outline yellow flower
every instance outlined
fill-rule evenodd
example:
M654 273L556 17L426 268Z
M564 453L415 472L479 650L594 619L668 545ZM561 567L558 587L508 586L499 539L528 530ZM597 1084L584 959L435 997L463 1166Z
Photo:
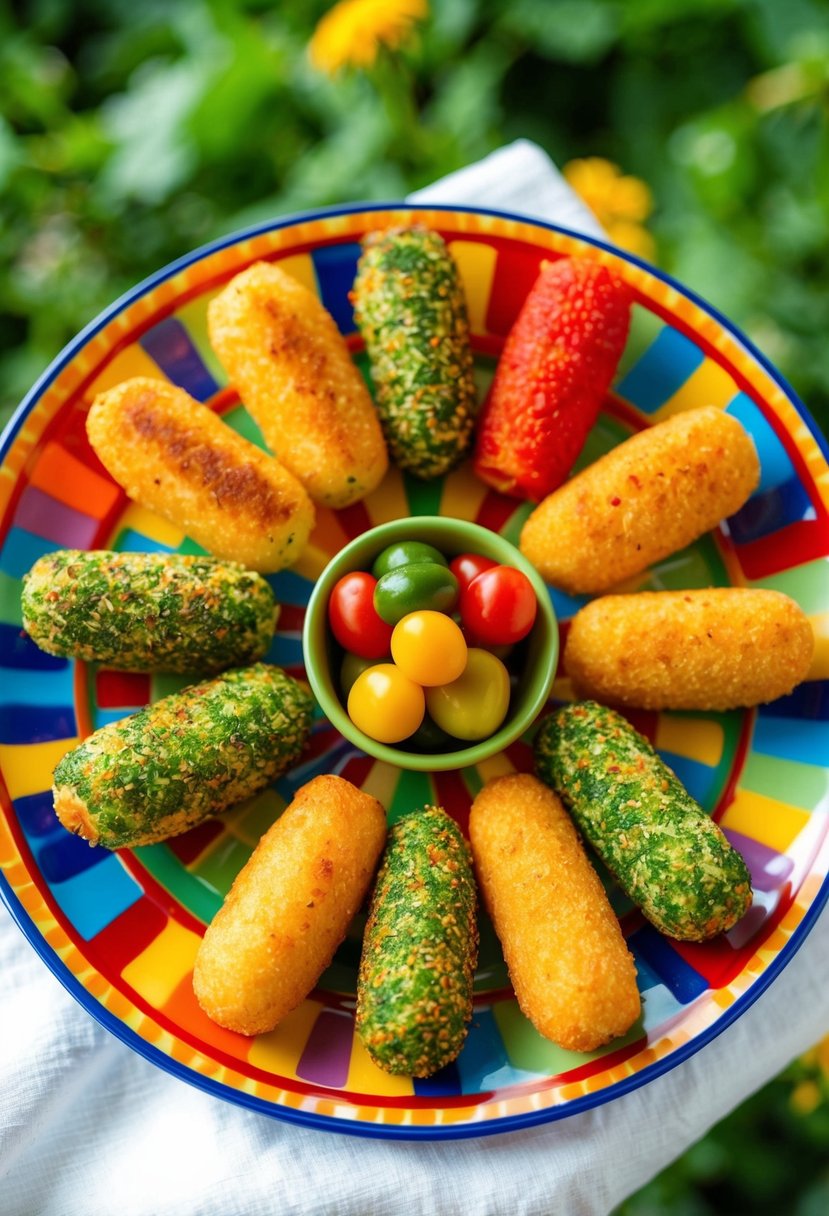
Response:
M570 186L582 199L594 214L613 243L646 259L653 259L655 252L655 245L652 236L643 225L653 209L652 195L647 185L636 177L622 174L618 166L602 158L594 157L570 161L564 168L563 173Z
M821 1103L821 1092L817 1083L812 1080L803 1080L793 1090L790 1096L790 1105L796 1113L802 1115L810 1115Z
M332 76L346 65L363 68L370 67L375 61L382 45L394 51L407 40L414 23L427 17L429 12L428 0L341 0L320 19L309 45L310 60L315 68Z

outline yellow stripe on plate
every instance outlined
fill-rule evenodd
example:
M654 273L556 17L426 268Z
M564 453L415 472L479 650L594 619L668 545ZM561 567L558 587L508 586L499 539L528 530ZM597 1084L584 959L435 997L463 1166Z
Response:
M656 733L656 747L699 762L714 768L719 762L722 754L724 739L724 733L721 725L715 721L690 718L659 716Z
M457 240L449 243L448 249L457 264L466 295L470 328L473 333L486 333L486 317L498 255L496 249L490 245L477 242Z
M318 579L329 562L331 555L313 545L307 544L299 559L294 564L291 570L300 576L314 582Z
M201 940L199 935L173 920L169 920L164 928L143 952L126 967L122 974L124 981L132 987L154 1007L160 1007L169 1000L182 981L193 968L198 947Z
M113 358L85 392L85 397L91 400L95 395L134 377L148 377L167 382L167 378L158 365L136 342L127 347Z
M806 680L822 680L829 679L829 613L811 615L809 619L813 631L815 642L815 648L810 668L806 676Z
M0 745L0 766L11 800L48 790L52 785L53 770L66 753L81 741L76 737L39 743Z
M316 295L320 294L312 258L307 254L299 254L280 259L274 263L276 265Z
M688 378L684 383L653 415L654 422L661 421L668 417L689 409L710 405L723 408L734 398L738 390L732 377L713 360L706 359Z
M119 519L117 532L127 528L137 532L151 540L174 549L181 545L185 537L184 531L178 526L169 522L154 512L135 503L131 503L125 510Z
M377 760L373 765L366 779L362 784L362 790L379 801L386 808L390 807L400 776L400 769L385 762Z
M374 526L394 520L409 518L410 511L401 472L396 466L390 466L388 472L379 486L363 502L371 521Z
M307 999L285 1016L274 1031L256 1036L252 1043L248 1058L250 1064L276 1076L295 1077L297 1065L305 1048L314 1025L323 1007L319 1002Z
M719 821L721 827L736 831L781 853L787 852L794 841L810 820L809 812L746 789L738 789L734 799Z
M488 488L473 474L471 463L465 463L445 478L442 490L440 512L445 517L474 521L481 506L488 492Z
M476 767L479 775L483 782L487 783L497 777L513 774L516 770L514 766L505 753L498 753L478 763Z
M382 1097L408 1097L413 1095L414 1089L412 1080L409 1076L389 1074L379 1068L372 1060L356 1033L354 1034L349 1069L345 1088L351 1092Z

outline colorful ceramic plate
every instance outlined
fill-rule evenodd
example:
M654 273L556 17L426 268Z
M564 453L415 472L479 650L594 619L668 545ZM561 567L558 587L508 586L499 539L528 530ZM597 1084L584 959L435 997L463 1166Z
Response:
M146 1058L215 1095L299 1124L379 1136L438 1138L500 1132L563 1117L614 1098L679 1064L743 1013L793 956L829 893L826 804L829 746L829 487L826 448L802 407L776 373L725 320L680 286L634 259L561 230L486 211L362 206L284 220L216 243L159 272L104 313L61 354L20 408L0 448L0 893L43 960L90 1013ZM786 698L752 712L636 714L633 719L744 853L751 867L756 898L748 915L726 936L699 946L661 938L614 890L612 897L638 965L644 1016L625 1038L586 1056L563 1051L539 1037L517 1009L492 929L484 922L472 1028L459 1061L428 1081L386 1076L371 1063L353 1032L354 991L361 925L357 922L314 993L274 1032L251 1039L215 1027L195 1005L190 978L199 938L241 865L294 789L319 772L338 772L378 796L394 817L425 801L439 801L464 825L471 799L487 777L531 765L526 738L479 768L433 775L403 772L356 752L320 718L306 760L287 777L254 801L169 843L113 854L84 844L57 825L49 791L53 764L82 736L184 683L74 664L44 655L21 633L20 579L38 556L61 546L197 552L177 528L129 501L105 473L88 446L83 420L94 393L135 374L166 377L220 412L232 427L261 442L207 343L206 303L231 276L257 258L274 259L318 293L361 359L348 298L361 237L368 230L417 219L442 232L465 280L482 392L507 332L543 260L574 253L614 266L636 293L632 331L614 391L581 459L583 465L634 431L692 406L710 403L734 413L754 437L762 464L761 487L743 509L716 531L643 576L642 587L671 588L732 584L778 588L794 597L812 618L818 640L812 679ZM441 482L421 484L394 471L366 502L338 513L322 510L310 545L293 571L272 578L283 609L270 660L300 674L302 613L312 585L332 554L367 527L408 514L445 514L471 519L515 539L528 508L489 491L464 467ZM579 603L551 591L563 627ZM566 699L567 685L559 680L553 695Z

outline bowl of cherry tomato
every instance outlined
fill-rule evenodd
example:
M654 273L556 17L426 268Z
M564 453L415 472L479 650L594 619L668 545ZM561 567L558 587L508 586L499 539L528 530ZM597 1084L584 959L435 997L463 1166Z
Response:
M303 641L305 667L315 695L331 724L364 752L403 768L435 772L477 764L517 740L532 724L549 696L558 660L558 628L547 588L535 570L511 543L499 535L470 522L442 517L419 517L382 524L346 545L330 562L316 584L306 611Z

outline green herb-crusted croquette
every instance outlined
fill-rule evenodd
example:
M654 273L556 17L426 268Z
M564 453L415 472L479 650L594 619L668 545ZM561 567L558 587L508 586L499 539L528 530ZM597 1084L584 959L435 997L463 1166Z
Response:
M750 876L744 861L719 828L700 807L650 745L620 714L587 700L564 707L544 721L534 741L537 774L558 793L577 825L632 901L659 930L676 939L702 941L730 928L744 915L752 900Z
M371 903L358 979L357 1030L366 1049L378 1066L390 1073L426 1077L455 1059L463 1046L472 1009L472 988L477 956L476 892L468 845L453 820L441 808L430 806L405 815L392 827Z
M270 586L262 577L236 563L207 557L172 554L66 550L43 555L25 577L22 601L24 626L35 644L51 654L104 663L125 671L159 671L212 673L261 658L270 645L278 612Z
M111 848L150 843L179 834L256 793L291 766L299 756L310 733L312 700L305 688L276 667L260 664L233 670L169 696L120 721L100 728L61 759L54 772L54 806L63 826L90 841Z
M440 235L419 225L371 233L365 240L352 295L356 321L365 340L380 419L392 456L398 465L424 480L441 476L457 464L468 448L477 407L466 303L457 267Z

